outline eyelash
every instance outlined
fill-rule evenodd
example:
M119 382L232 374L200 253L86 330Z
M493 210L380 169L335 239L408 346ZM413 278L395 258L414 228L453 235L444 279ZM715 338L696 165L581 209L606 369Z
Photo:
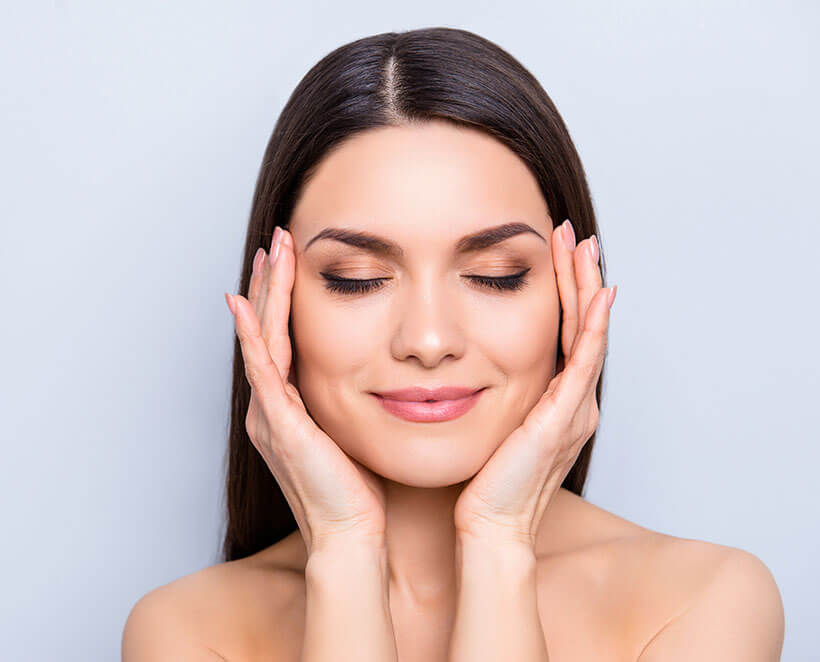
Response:
M321 272L326 281L325 286L328 290L345 294L362 294L380 287L381 281L390 280L386 278L364 279L348 279L339 277L332 274ZM524 276L532 268L527 268L519 273L500 277L478 276L466 276L483 287L500 291L513 291L522 289L527 282Z

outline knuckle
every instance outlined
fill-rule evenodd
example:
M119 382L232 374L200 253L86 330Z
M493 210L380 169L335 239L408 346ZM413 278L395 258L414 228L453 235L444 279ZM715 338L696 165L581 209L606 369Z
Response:
M245 376L251 387L258 390L258 389L262 382L262 375L259 367L246 361L245 364Z
M584 328L587 333L595 338L597 342L601 343L605 343L607 338L606 328L598 325L588 325Z
M587 436L591 436L595 431L598 427L600 421L600 417L599 413L596 408L596 410L592 412L588 425L587 432Z
M578 419L581 417L575 416L568 425L572 439L577 443L585 438L586 432L587 432L585 422Z
M246 432L252 441L254 440L255 430L255 417L250 414L250 408L247 414L246 414L244 423Z
M576 361L576 368L581 376L587 379L593 379L597 371L597 365L584 361Z
M255 425L257 421L258 417L258 407L255 394L252 394L250 402L245 415L245 423L246 429L251 427Z
M266 427L261 419L262 415L258 408L249 408L245 418L245 429L249 438L256 449L265 457L264 449L267 444L265 440L267 437Z
M238 324L236 328L236 334L239 340L244 352L248 347L252 338L251 335L244 325Z

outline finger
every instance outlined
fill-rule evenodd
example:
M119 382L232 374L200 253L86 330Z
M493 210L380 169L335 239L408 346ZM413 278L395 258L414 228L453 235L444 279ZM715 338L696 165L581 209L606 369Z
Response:
M263 274L264 274L263 268L266 254L264 248L260 247L257 251L254 257L251 277L249 285L248 300L256 311L259 292Z
M257 315L263 330L263 338L264 336L264 309L268 302L270 287L270 283L275 249L281 228L276 226L272 235L271 241L265 263L263 276L261 280L259 305L257 311Z
M578 312L579 326L574 340L573 347L578 341L581 335L589 306L592 299L602 289L602 276L598 265L599 257L599 249L596 235L592 236L582 241L573 255L578 289ZM574 350L570 349L570 356Z
M254 303L254 308L257 319L262 320L264 308L267 302L266 292L268 291L268 283L270 276L270 255L266 253L265 258L260 267L260 273L258 278L259 282L257 297Z
M265 259L262 272L262 276L260 280L260 294L256 309L257 317L260 321L264 319L264 309L267 303L272 267L271 261L273 257L274 249L280 231L280 227L276 226L272 235L268 252Z
M254 393L258 396L260 403L270 403L279 411L286 401L286 395L279 371L270 354L261 333L261 327L252 306L246 298L240 295L232 295L235 312L234 316L236 332L240 342L243 358L246 377Z
M554 398L566 402L566 410L575 412L594 389L601 372L606 351L608 330L610 316L609 295L614 288L601 288L590 303L582 331L562 375L561 379L554 392Z
M568 219L554 231L552 239L553 261L555 270L562 310L562 349L565 359L570 355L573 343L577 334L578 319L577 289L573 257L575 242L575 234L570 221Z
M281 231L278 238L278 254L276 245L272 248L271 261L271 272L267 285L266 301L261 320L262 335L266 340L270 355L280 370L282 380L287 382L291 364L292 354L288 326L291 304L291 295L295 274L295 257L292 238L287 231ZM279 256L273 261L275 255Z

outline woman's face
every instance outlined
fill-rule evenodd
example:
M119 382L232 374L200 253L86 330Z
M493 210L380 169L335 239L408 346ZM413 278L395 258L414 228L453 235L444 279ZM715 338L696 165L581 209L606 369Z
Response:
M297 202L289 226L296 244L297 266L290 310L295 347L293 379L312 418L348 455L390 480L417 487L443 487L464 481L475 475L509 433L520 424L543 393L554 374L558 344L559 300L550 247L553 223L535 178L515 153L485 133L437 121L411 126L377 128L355 135L322 161ZM415 386L444 386L486 387L471 410L454 419L436 422L411 422L388 412L373 393ZM525 223L533 229L476 250L458 251L461 238L507 223ZM377 252L333 239L310 240L328 227L375 235L396 248L391 252ZM347 293L331 290L325 276L354 279L379 279L369 291ZM528 268L518 289L494 289L469 276L501 277L518 274Z

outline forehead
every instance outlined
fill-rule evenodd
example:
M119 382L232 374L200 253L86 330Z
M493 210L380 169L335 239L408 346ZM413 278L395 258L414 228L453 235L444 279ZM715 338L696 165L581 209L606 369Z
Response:
M547 207L536 180L524 162L502 143L481 131L461 127L442 121L430 121L413 125L381 127L356 134L326 155L305 187L293 212L289 226L299 247L327 226L348 227L378 233L403 244L439 237L446 241L487 226L515 220L527 222L540 232L548 232L553 228Z

